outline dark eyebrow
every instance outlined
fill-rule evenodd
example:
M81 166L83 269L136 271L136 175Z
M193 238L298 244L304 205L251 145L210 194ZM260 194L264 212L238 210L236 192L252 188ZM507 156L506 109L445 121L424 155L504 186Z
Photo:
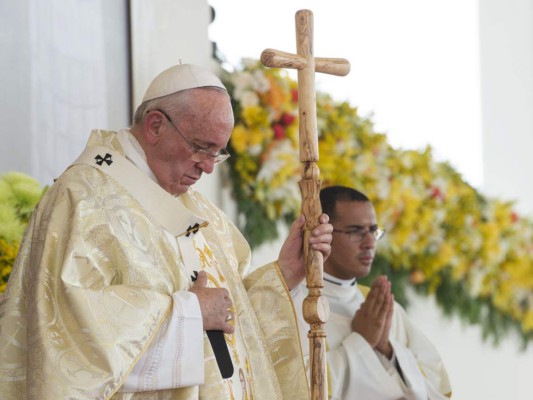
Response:
M345 228L348 229L364 229L364 226L360 225L349 225Z
M353 224L355 225L350 225L345 228L347 229L365 229L365 226L361 225L357 225ZM373 224L369 226L369 229L377 229L379 226L377 224Z

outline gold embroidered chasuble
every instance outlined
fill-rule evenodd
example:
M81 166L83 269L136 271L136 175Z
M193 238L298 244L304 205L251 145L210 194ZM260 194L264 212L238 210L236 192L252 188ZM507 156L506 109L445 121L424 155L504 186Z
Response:
M308 399L309 395L292 300L275 262L248 274L251 250L242 235L223 213L200 194L191 189L179 197L179 207L187 209L187 213L209 223L185 245L159 221L166 211L155 210L152 204L161 205L178 201L158 186L154 188L149 179L134 181L132 185L140 185L148 203L143 203L126 188L134 187L119 180L106 169L112 165L129 173L134 166L122 156L123 152L114 132L93 131L86 150L85 158L67 169L51 187L36 208L27 229L0 310L0 392L7 399L232 399L238 393L241 399ZM192 260L208 273L209 285L228 288L233 302L235 334L225 336L235 369L234 379L222 379L209 341L204 333L204 361L205 374L203 385L148 392L120 393L120 388L133 367L150 345L173 307L171 293L190 288L191 280L185 263ZM107 153L88 158L92 150L105 148ZM196 250L194 257L182 251L188 246ZM183 227L184 231L190 221L184 216ZM167 220L176 220L176 215L169 215Z

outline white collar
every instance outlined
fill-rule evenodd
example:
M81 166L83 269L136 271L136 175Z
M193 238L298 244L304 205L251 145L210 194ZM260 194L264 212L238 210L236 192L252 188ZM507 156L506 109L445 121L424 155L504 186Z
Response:
M148 165L146 155L141 145L140 144L131 132L130 129L122 129L117 132L117 137L125 153L125 157L138 167L139 169L155 182L158 183L157 179Z
M324 272L324 281L323 294L331 300L340 304L349 304L364 300L363 297L356 283L356 279L344 280L338 278Z
M356 282L356 278L354 278L347 280L341 279L325 272L323 274L323 279L328 282L344 287L348 287L355 286Z

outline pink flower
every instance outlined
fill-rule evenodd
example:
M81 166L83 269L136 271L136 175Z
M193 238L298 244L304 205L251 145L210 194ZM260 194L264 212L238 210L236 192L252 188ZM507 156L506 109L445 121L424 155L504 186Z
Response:
M442 201L445 199L444 192L443 194L439 187L433 187L431 195L432 198L437 199Z
M289 113L283 113L283 114L281 117L280 121L283 126L287 126L291 125L294 121L295 119L294 115L293 115Z
M272 126L274 133L274 138L280 140L278 139L283 139L285 136L285 131L282 125L278 123L274 124Z

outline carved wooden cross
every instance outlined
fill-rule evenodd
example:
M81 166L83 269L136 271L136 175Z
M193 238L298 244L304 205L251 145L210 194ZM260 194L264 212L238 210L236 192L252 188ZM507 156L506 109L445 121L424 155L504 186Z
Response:
M299 115L299 153L301 165L301 179L299 183L302 196L302 211L306 219L304 235L304 252L306 263L307 286L309 293L303 303L303 315L310 328L308 335L310 342L310 358L311 394L313 400L326 400L328 396L326 373L326 336L324 325L329 316L329 306L326 298L321 295L323 284L323 259L321 253L309 248L308 241L312 229L319 224L318 220L322 211L319 199L320 184L318 162L318 142L316 114L315 71L342 76L348 74L350 67L348 60L336 58L314 58L313 53L313 13L308 10L299 10L295 15L296 25L297 54L293 54L271 49L264 50L261 55L261 62L268 67L298 69Z

